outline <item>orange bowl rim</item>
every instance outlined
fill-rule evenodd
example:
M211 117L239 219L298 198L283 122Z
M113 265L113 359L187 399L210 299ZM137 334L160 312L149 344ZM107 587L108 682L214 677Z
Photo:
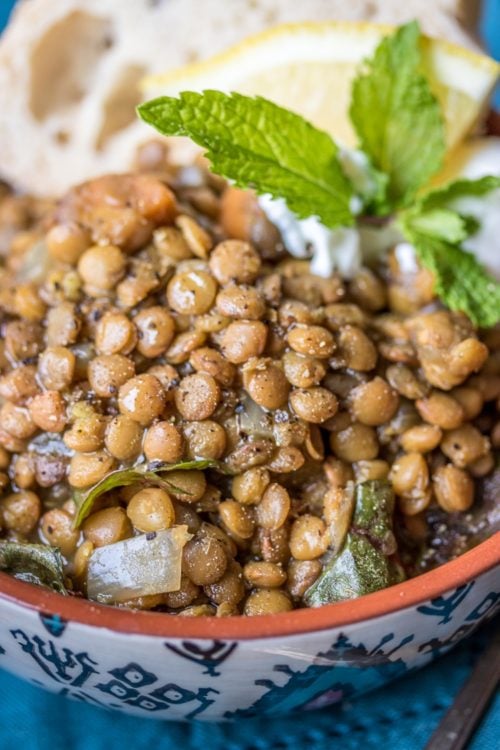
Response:
M440 596L480 576L500 564L500 532L454 560L429 572L386 589L353 600L327 605L313 609L299 609L286 613L254 617L240 616L223 618L209 617L192 618L169 614L129 610L97 604L82 598L62 595L15 579L5 573L0 573L0 598L47 615L55 614L67 621L122 633L168 638L247 640L295 635L342 627L394 613Z

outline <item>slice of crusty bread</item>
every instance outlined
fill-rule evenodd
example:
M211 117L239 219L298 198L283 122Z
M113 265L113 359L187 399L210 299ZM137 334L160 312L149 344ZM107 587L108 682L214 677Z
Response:
M336 19L377 21L399 23L418 16L426 33L470 46L475 44L460 21L461 5L460 0L313 0L302 3L289 0L102 0L22 0L0 43L0 176L22 189L41 194L58 194L72 184L99 173L126 170L130 165L137 145L151 138L151 131L135 117L134 106L139 100L138 81L147 73L157 72L214 54L248 35L283 22Z

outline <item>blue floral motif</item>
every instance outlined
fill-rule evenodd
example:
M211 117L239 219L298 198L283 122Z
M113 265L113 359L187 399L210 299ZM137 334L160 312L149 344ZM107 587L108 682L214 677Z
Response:
M422 644L422 634L402 636L391 632L384 635L374 647L371 635L369 647L351 632L339 634L335 641L323 651L308 656L292 652L290 645L283 644L282 659L278 658L279 644L271 677L266 666L265 678L254 679L253 685L260 687L259 696L250 706L225 711L224 719L236 719L260 715L269 716L319 708L356 696L402 675L428 659L440 656L473 632L484 620L492 616L500 604L500 592L477 587L467 599L474 586L472 582L418 606L415 626L430 624L431 638ZM213 640L162 642L165 669L150 660L146 667L133 661L110 668L113 662L100 667L86 651L74 651L66 647L68 623L57 615L40 613L39 635L17 628L9 631L15 642L39 668L40 680L30 679L34 683L44 687L50 680L59 693L87 703L127 711L132 708L160 718L194 718L211 711L213 703L224 703L224 691L230 689L225 680L220 681L221 691L209 686L225 671L221 667L240 648L235 641ZM182 677L184 664L178 658L193 663L185 682ZM203 677L196 681L192 673L209 676L203 687ZM440 628L433 627L433 623L451 626ZM181 679L182 684L164 680ZM0 645L0 656L7 652Z
M178 646L166 643L165 647L178 655L202 666L205 668L202 674L207 674L213 676L220 676L221 672L216 669L220 665L233 653L237 646L236 642L228 643L217 640L213 640L211 645L205 646L195 642L183 641L180 647Z
M195 704L191 711L184 718L193 718L207 709L214 701L213 696L220 692L212 688L198 688L196 692L182 687L174 683L168 683L149 690L151 686L158 682L158 677L135 663L129 663L123 667L113 669L108 672L113 678L107 682L101 682L96 685L97 689L114 697L124 704L150 712L154 712L168 710L172 705Z
M151 685L157 680L156 676L140 667L139 664L131 663L122 668L113 669L108 672L118 680L124 682L132 687L138 688Z
M98 664L90 658L87 652L75 653L67 648L58 648L51 639L45 641L37 635L30 637L22 630L10 630L12 635L23 651L29 654L45 673L55 681L79 687L86 683L90 676L99 672L93 667Z
M283 714L295 710L310 710L341 701L351 696L371 689L406 672L408 668L402 658L393 659L394 654L414 639L413 635L408 636L388 651L382 648L394 640L394 634L387 634L371 652L361 643L355 645L342 633L327 652L317 654L312 664L304 671L294 671L289 665L283 664L274 666L275 671L286 675L289 679L282 687L271 680L256 680L255 684L266 687L268 691L250 707L226 713L225 718L231 719L267 715Z
M63 634L65 630L67 625L67 621L63 619L60 615L56 614L48 614L41 612L39 614L40 620L44 628L54 637L59 637Z
M489 618L494 615L500 604L500 592L490 592L469 614L466 618L467 622L478 620L484 618L487 613Z
M475 584L475 580L459 587L449 595L435 598L431 600L430 605L422 605L417 607L417 611L422 614L430 616L441 617L437 625L445 624L451 621L453 612L457 609L467 596Z
M486 614L492 615L500 602L500 593L490 592L484 598L467 616L461 626L445 638L435 637L419 646L419 653L432 653L432 658L436 658L450 650L456 644L472 634L477 627L483 622Z
M419 653L428 654L432 654L433 659L444 654L464 638L470 635L475 630L479 623L475 624L463 624L456 630L445 638L435 637L428 641L420 645L418 649Z

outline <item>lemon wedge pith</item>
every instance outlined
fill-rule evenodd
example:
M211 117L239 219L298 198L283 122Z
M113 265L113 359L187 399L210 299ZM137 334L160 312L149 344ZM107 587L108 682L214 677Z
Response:
M143 94L147 98L164 95L175 95L184 90L200 91L209 88L264 96L300 114L329 133L341 143L350 146L355 145L355 137L348 116L352 82L361 61L372 53L384 35L391 33L394 27L365 23L333 22L311 23L282 25L252 37L209 60L145 78L142 83ZM435 93L441 102L446 124L447 143L449 151L470 132L485 107L499 74L500 66L489 58L446 42L425 37L423 41L423 62Z

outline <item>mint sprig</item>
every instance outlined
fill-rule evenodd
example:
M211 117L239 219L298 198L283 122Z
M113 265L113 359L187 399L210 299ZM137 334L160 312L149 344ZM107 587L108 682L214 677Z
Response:
M462 215L459 211L460 199L481 197L495 189L500 189L500 177L487 176L476 180L461 179L424 194L412 208L401 213L397 222L405 236L412 244L422 265L434 273L436 293L451 309L465 312L476 325L486 327L495 325L500 318L500 284L491 277L474 256L463 247L463 243L478 230L478 220L474 217Z
M390 178L387 193L391 205L395 207L408 204L419 188L427 182L441 167L445 151L445 139L444 124L440 106L421 70L420 31L417 23L413 22L401 27L394 34L383 39L376 50L374 56L363 64L362 70L353 82L350 116L360 142L360 147L370 158L375 167Z
M285 199L290 209L301 219L315 215L328 227L352 225L354 221L351 209L352 187L342 170L338 157L338 147L328 134L318 129L301 117L261 97L250 97L234 93L229 95L218 91L207 90L202 93L182 92L178 98L160 97L137 107L139 116L165 135L187 136L204 148L214 171L231 180L239 187L253 189L259 194L266 194Z
M480 227L479 219L460 210L460 199L483 196L500 186L500 178L484 177L478 180L461 179L438 189L425 191L425 185L441 166L445 152L444 122L440 107L422 70L420 31L417 22L411 22L382 40L371 59L365 61L353 84L350 115L359 139L364 166L358 170L328 135L299 116L261 97L252 97L209 90L202 93L184 92L177 97L160 97L137 107L139 116L163 134L169 136L188 136L205 149L213 170L238 186L283 199L298 218L317 217L326 227L353 226L373 215L388 223L394 221L414 247L421 263L434 273L436 293L451 309L465 312L477 326L491 326L500 320L500 286L463 245Z
M453 206L453 202L462 198L475 197L481 197L496 189L500 189L500 176L492 176L490 175L475 179L463 178L448 183L438 188L430 190L423 195L417 202L417 206L422 210L429 210L435 208L440 208Z
M494 326L500 318L500 285L485 270L472 253L440 237L420 232L412 228L411 224L404 227L404 233L413 246L422 265L434 273L436 293L450 309L465 312L476 325L486 327Z

